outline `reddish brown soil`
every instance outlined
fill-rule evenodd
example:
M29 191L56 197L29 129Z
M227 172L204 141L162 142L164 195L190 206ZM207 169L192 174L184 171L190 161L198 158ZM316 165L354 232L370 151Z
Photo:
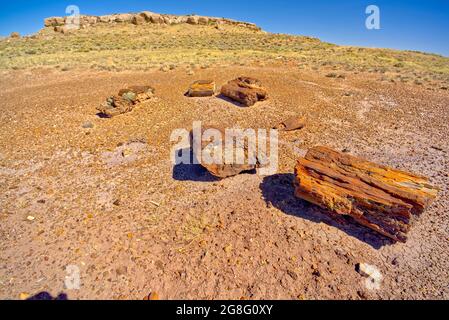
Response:
M449 93L442 90L431 91L416 85L384 83L372 76L347 74L345 79L330 79L321 74L285 67L268 68L229 67L200 70L192 77L182 71L135 73L98 73L79 71L60 72L43 70L3 72L0 78L0 299L16 299L23 292L31 294L47 291L54 295L64 291L72 299L141 299L156 290L161 299L424 299L449 299L449 227L448 174ZM331 217L316 207L294 198L292 182L295 161L309 146L324 145L400 169L428 176L441 190L438 200L426 211L413 228L406 244L394 244L349 220ZM279 174L267 177L247 173L218 182L197 166L178 165L174 168L170 161L170 133L177 128L190 129L193 121L200 120L209 125L249 128L270 128L295 114L304 114L307 126L299 131L281 133ZM200 79L215 79L218 87L241 75L259 78L269 91L270 99L249 108L241 108L220 98L188 98L183 95L191 82ZM156 88L156 98L135 108L131 113L108 119L96 117L96 108L107 97L130 85L149 85ZM376 265L384 278L379 290L367 290L364 279L354 268L360 262ZM68 264L80 267L81 289L72 291L63 287Z

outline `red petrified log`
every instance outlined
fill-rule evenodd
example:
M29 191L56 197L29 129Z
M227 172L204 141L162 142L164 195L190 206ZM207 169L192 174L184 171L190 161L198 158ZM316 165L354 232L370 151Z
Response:
M247 77L241 77L234 80L230 81L225 85L221 89L221 94L233 100L238 102L247 107L252 106L259 101L263 101L268 98L268 94L265 88L263 88L259 80L253 78Z
M325 147L316 147L309 150L305 158L299 159L295 171L296 196L338 214L351 216L359 223L375 231L396 241L405 242L414 216L420 215L437 196L438 189L430 185L427 178L372 163L356 157L341 153Z

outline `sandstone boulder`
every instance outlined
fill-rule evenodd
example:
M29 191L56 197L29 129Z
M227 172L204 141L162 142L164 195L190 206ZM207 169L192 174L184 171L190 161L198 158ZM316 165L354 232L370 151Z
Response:
M187 23L193 25L198 25L199 23L199 17L197 16L188 16L186 22Z
M164 22L164 21L163 17L159 14L153 14L151 17L151 23L156 24L163 24Z
M98 21L102 23L109 23L114 21L115 19L116 18L112 15L103 15L98 17Z
M44 19L44 26L47 27L52 27L53 20L51 19L53 18L48 18Z
M152 98L154 94L154 89L148 86L133 86L128 88L120 90L117 96L113 96L108 98L105 103L98 107L97 109L103 116L111 118L112 117L132 111L137 104L145 101Z
M186 96L193 97L205 97L212 96L215 94L216 86L214 81L212 80L198 80L200 81L196 81L190 85L188 92L187 91Z
M146 22L160 24L164 22L162 16L159 14L152 12L148 11L144 11L139 14L142 18L143 16Z
M59 33L66 34L67 34L74 30L75 29L70 28L67 26L56 26L55 28L54 26L54 31Z
M430 204L437 197L438 189L430 185L427 178L383 166L324 147L316 147L309 150L304 158L299 159L295 169L295 195L298 197L337 214L350 216L357 222L395 241L406 242L407 234L415 217L420 215Z
M146 18L143 16L139 14L140 15L137 15L133 16L132 21L133 24L138 25L144 24L146 22Z
M151 22L151 16L155 13L148 11L144 11L138 14L143 17L146 21L147 22Z
M122 23L131 23L134 16L135 15L129 14L119 14L115 16L115 22Z
M177 16L175 17L174 18L174 24L178 24L187 23L188 17L186 16Z
M251 106L260 101L266 100L268 98L268 94L266 90L257 79L246 77L241 77L236 79L229 82L221 88L221 94L231 99L240 103L245 106Z
M209 23L209 19L208 17L204 17L202 16L198 18L198 24L201 25L207 25Z
M162 17L165 24L170 25L174 24L174 21L172 17L170 16L166 16L168 15Z
M10 38L15 38L16 39L20 38L20 34L17 32L13 32L10 34Z
M44 24L46 27L50 27L63 26L65 23L65 18L61 17L49 17L51 18L47 18L44 20Z
M80 23L83 25L94 25L98 23L99 19L98 17L94 16L81 16L80 19Z

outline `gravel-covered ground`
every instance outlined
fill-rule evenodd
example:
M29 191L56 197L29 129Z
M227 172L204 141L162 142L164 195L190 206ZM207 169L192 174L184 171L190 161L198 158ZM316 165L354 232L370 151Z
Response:
M2 71L0 82L0 299L13 299L46 291L54 295L65 291L70 299L140 299L154 291L164 299L449 299L449 203L448 199L449 167L449 91L417 85L380 81L376 75L346 73L340 78L328 78L325 71L302 70L292 66L279 64L271 66L217 67L196 70L193 76L179 68L168 72L154 71L125 73L70 70L66 72L38 69L31 71ZM441 190L438 199L415 223L406 244L394 244L342 217L332 217L316 207L294 198L292 180L296 159L311 146L324 145L400 169L428 176ZM171 132L178 128L190 129L194 120L205 124L245 128L270 128L296 113L306 116L307 124L303 130L280 134L278 175L264 177L254 174L245 174L219 181L213 179L201 167L170 164ZM269 91L270 99L249 108L241 108L220 98L187 98L183 94L193 80L214 78L219 86L241 74L258 78ZM109 119L98 118L95 108L109 96L128 85L152 85L156 90L156 98L137 107L130 113ZM369 290L355 266L362 262L376 266L383 275L379 290ZM68 265L80 269L80 290L64 288Z

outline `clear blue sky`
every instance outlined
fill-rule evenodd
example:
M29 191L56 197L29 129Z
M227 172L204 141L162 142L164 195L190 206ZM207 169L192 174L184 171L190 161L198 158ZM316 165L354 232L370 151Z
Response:
M449 56L449 0L282 0L227 0L223 1L211 0L131 0L124 1L112 0L106 1L86 0L15 0L0 2L0 35L5 36L14 30L26 35L38 31L43 25L43 18L50 16L63 16L68 5L78 5L82 14L99 15L147 10L160 13L183 14L195 14L230 18L257 23L265 31L313 36L336 44L416 50L437 53ZM381 30L366 30L365 25L365 8L371 4L379 6L381 15Z

